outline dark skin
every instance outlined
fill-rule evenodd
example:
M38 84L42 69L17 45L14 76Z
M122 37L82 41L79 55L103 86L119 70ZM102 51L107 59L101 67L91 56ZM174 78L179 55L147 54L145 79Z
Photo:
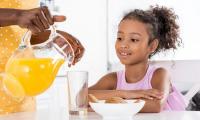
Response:
M57 16L59 15L51 16L51 15L47 7L45 6L41 7L32 9L24 10L18 9L0 8L0 26L2 27L12 25L18 25L22 28L25 28L30 29L33 35L31 39L31 44L36 44L41 43L45 41L49 38L50 31L48 30L50 26L54 24L54 22L62 22L66 20L66 17L62 15ZM67 33L63 31L56 31L60 34L66 38L72 46L72 47L75 52L75 56L74 60L72 64L73 65L78 62L83 55L84 51L84 47L82 45L79 40ZM56 43L61 46L64 44L62 43ZM66 48L65 52L68 52Z
M68 40L68 41L72 46L73 49L75 53L75 58L72 64L73 65L75 65L80 59L83 56L84 52L84 48L80 41L73 36L68 33L63 31L57 30L57 33L61 34L64 38ZM32 34L31 40L31 44L37 44L41 43L45 41L49 38L50 32L50 30L46 30L46 31L38 33L39 34L33 35ZM62 43L58 41L58 43L55 43L58 45L62 47L64 43ZM68 52L68 50L66 49L63 50L66 52Z
M118 30L118 34L115 46L116 53L121 63L125 65L125 77L127 83L136 83L140 81L145 75L148 68L148 59L149 55L155 51L159 43L157 39L153 40L149 45L149 38L147 26L143 23L136 20L123 20L119 25ZM139 112L147 112L149 113L160 112L165 104L165 103L170 92L170 77L166 69L162 68L159 68L154 71L151 82L152 89L144 90L116 90L117 84L117 77L116 73L110 73L101 78L97 83L89 88L89 94L93 94L95 96L99 99L106 99L115 96L121 97L127 99L136 99L134 98L144 99L146 102L144 108Z
M59 16L54 16L52 17L47 7L45 6L42 7L31 9L26 10L18 9L0 8L0 26L2 27L12 25L18 25L23 28L27 28L32 31L33 34L36 34L40 32L43 32L56 22L61 22L65 21L66 17L61 15Z

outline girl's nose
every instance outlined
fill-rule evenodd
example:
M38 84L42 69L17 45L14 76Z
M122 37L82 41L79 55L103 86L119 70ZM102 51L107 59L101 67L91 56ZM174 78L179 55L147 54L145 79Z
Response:
M129 48L128 44L122 44L120 47L123 49L128 49Z

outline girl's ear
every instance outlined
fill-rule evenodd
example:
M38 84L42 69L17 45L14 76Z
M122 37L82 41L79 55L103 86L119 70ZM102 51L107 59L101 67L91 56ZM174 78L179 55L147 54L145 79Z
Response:
M150 53L156 52L155 51L157 48L159 44L159 43L158 39L155 39L150 43L149 47L150 45L149 49L150 47Z

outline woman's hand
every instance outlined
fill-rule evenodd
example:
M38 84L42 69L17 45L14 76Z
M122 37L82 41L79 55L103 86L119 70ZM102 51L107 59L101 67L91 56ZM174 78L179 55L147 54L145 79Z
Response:
M73 36L68 33L63 31L57 30L57 32L63 36L71 45L75 53L74 62L73 60L72 65L75 65L82 57L84 53L84 49L85 50L83 46L80 41ZM32 45L42 43L46 41L47 39L48 41L49 36L51 31L50 30L46 30L43 32L41 32L35 35L32 35L31 39L31 43ZM58 40L54 42L58 45L58 46L62 48L66 43L67 42L58 39ZM65 50L64 48L64 52L69 53L67 52L71 52L68 48L67 46Z
M44 30L49 28L51 24L52 26L54 22L61 22L66 20L65 16L54 16L52 17L47 7L45 6L44 6L42 7L31 9L24 10L20 9L2 8L0 8L0 27L2 27L12 25L18 25L23 28L27 28L31 30L33 34L35 34L39 32L43 32Z
M43 6L43 7L31 9L29 10L16 10L17 12L17 17L16 15L17 22L16 24L23 28L27 28L32 31L33 35L34 34L45 31L45 29L48 29L52 24L53 26L54 22L61 22L66 20L65 16L54 16L52 17L47 7L45 6Z
M64 36L68 41L71 45L74 51L75 57L73 63L72 61L72 65L74 65L81 60L81 59L83 55L85 50L83 46L79 40L73 36L66 32L57 30L57 32ZM64 49L64 50L67 54L68 50L67 52L68 49ZM58 43L61 45L62 45L62 43Z
M139 90L127 91L125 94L125 98L128 99L136 98L151 99L149 100L156 99L162 99L163 97L163 93L160 91L156 89L149 89L147 90Z

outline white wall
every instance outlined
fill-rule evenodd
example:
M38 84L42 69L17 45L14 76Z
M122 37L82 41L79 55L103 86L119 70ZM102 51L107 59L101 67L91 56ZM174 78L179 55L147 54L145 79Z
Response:
M64 23L59 23L59 29L69 32L80 40L84 46L86 50L84 55L82 59L78 64L71 68L65 68L67 69L62 68L59 74L61 74L66 73L62 71L73 70L85 70L89 71L89 85L94 84L102 75L106 73L107 67L107 59L106 34L106 0L55 0L56 5L60 7L59 9L60 13L61 13L67 16L67 21Z
M118 24L123 15L128 12L132 9L138 8L139 9L145 9L149 8L150 5L154 5L158 4L159 5L163 5L174 9L175 13L179 16L178 22L180 26L180 35L183 41L184 45L178 49L175 53L171 52L155 56L153 59L160 60L170 60L172 59L177 60L196 59L200 59L200 54L196 54L196 51L200 51L200 47L199 46L200 42L199 37L199 27L200 27L199 23L200 19L200 15L198 15L200 11L200 7L199 6L200 2L197 0L107 0L109 1L108 8L109 17L108 26L109 38L108 36L109 44L109 61L111 64L117 62L118 62L118 60L115 54L114 45L116 39L117 27Z

